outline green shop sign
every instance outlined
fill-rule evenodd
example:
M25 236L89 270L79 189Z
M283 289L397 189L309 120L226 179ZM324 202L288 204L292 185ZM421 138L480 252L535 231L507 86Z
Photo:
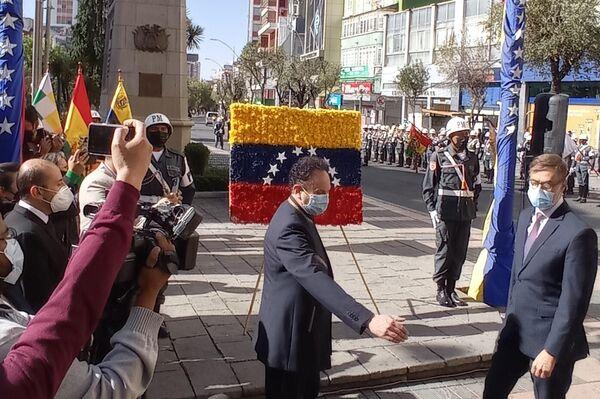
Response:
M344 80L355 79L366 78L370 77L370 72L368 66L358 66L356 67L346 67L342 68L340 75L340 79Z
M399 8L401 11L411 9L422 7L442 2L447 0L400 0L399 4L400 2Z

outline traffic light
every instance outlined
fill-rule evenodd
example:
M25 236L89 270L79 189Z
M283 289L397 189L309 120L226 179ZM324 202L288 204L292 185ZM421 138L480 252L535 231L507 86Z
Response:
M564 148L568 110L569 97L564 94L559 94L543 93L536 96L533 123L532 137L528 156L535 157L544 153L553 153L562 156Z

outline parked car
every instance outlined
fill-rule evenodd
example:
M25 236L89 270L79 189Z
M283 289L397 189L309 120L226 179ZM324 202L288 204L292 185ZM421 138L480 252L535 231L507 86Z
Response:
M207 112L205 118L205 122L206 126L214 124L215 121L218 116L218 113L216 112Z

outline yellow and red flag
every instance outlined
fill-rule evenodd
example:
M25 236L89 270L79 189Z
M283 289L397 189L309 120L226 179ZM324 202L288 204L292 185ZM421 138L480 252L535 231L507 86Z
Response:
M90 102L88 97L81 66L79 66L78 73L70 105L65 126L65 133L69 142L72 146L76 145L80 137L85 137L88 135L89 125L92 121Z
M432 140L417 129L415 125L413 124L410 131L410 137L415 140L417 145L418 145L418 148L416 148L417 152L421 153L421 154L425 152L430 145L432 144Z

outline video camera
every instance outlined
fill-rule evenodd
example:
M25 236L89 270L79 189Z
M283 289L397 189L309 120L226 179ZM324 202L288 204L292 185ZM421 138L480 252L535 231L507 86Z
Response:
M134 232L131 248L118 274L112 289L100 323L94 334L93 342L84 358L94 364L100 362L111 349L110 342L111 336L123 327L133 306L138 290L137 280L140 270L145 264L152 249L157 246L156 239L156 234L161 233L176 246L176 256L159 257L157 267L161 267L170 274L176 274L181 270L191 270L195 267L197 251L199 243L199 236L195 231L202 220L202 216L191 206L166 203L138 203L137 222L134 226ZM102 207L101 203L87 204L83 210L84 216L93 218Z

